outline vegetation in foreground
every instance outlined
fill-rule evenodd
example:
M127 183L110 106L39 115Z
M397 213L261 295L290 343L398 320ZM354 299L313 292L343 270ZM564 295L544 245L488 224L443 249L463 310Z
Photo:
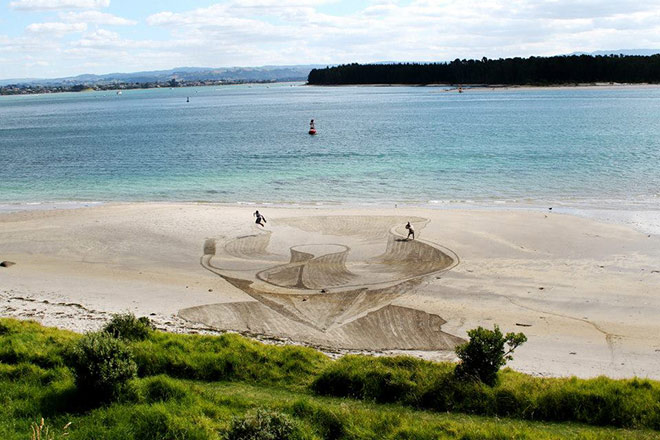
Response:
M497 382L491 387L477 380L462 380L451 363L433 363L406 357L382 358L347 356L334 362L312 348L268 346L233 334L219 336L177 335L148 330L143 339L115 338L109 333L82 335L44 327L32 322L0 319L0 439L29 439L43 416L51 438L95 439L412 439L629 438L660 438L660 383L647 380L614 380L603 377L591 380L534 378L507 369L497 374ZM81 382L81 347L87 347L88 365L95 365L104 381Z

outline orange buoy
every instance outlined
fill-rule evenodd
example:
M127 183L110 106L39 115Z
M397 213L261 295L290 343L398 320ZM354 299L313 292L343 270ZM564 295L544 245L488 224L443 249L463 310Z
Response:
M308 133L311 135L316 135L316 129L312 128L311 128Z

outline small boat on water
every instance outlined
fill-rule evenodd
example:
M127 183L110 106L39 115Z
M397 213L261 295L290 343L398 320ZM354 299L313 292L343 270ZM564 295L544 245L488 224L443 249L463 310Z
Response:
M315 128L314 120L313 118L310 122L310 128L308 133L310 134L308 135L316 135L317 132Z

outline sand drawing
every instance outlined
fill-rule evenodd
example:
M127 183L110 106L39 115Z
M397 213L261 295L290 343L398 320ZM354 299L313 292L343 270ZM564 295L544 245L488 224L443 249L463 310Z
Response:
M250 296L254 301L212 304L184 309L178 314L185 319L223 330L233 330L280 338L327 348L361 350L450 350L463 339L442 331L442 326L446 321L437 315L394 304L395 300L413 292L426 277L449 270L459 263L458 256L448 248L423 240L406 240L403 236L403 225L410 220L420 232L429 221L423 218L348 216L335 215L272 219L269 230L255 229L253 233L227 239L210 238L204 243L201 264Z

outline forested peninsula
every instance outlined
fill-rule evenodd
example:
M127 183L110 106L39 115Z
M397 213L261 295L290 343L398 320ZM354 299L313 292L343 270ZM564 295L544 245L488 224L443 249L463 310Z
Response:
M404 84L503 85L535 85L539 86L602 83L660 83L660 54L649 56L636 56L614 55L601 56L583 55L519 58L467 60L465 59L442 63L356 64L350 64L311 70L307 80L310 85Z

